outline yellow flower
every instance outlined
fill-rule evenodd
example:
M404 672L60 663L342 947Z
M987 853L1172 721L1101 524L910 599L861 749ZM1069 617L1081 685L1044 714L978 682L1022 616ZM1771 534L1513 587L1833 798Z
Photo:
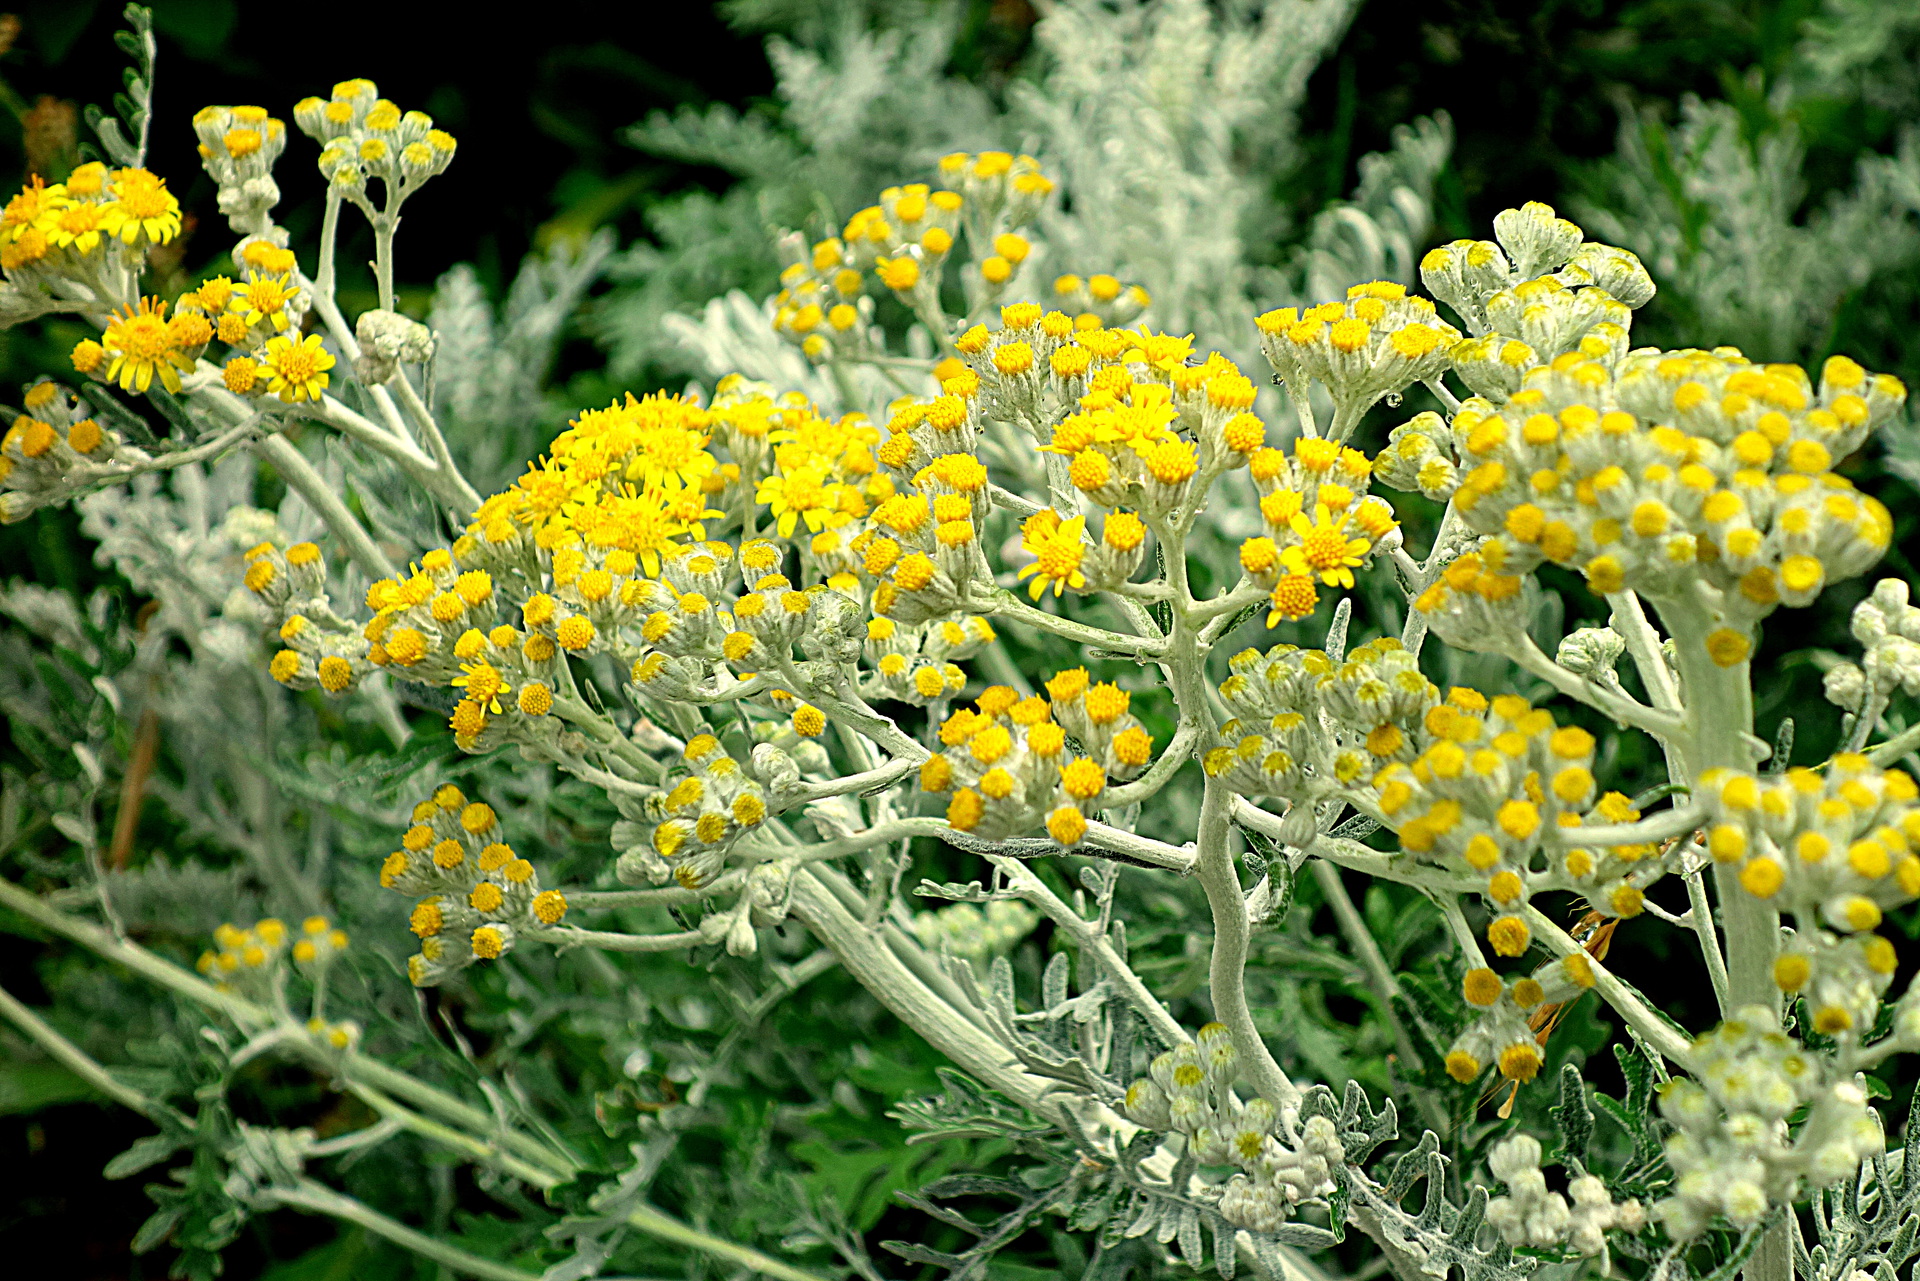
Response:
M760 481L756 495L756 502L767 507L776 520L781 537L791 537L799 521L803 518L810 531L817 532L827 525L829 516L838 515L838 491L841 487L830 482L828 464L823 460L817 460L785 474L768 477ZM844 523L844 518L834 523Z
M453 687L466 689L466 698L494 714L501 714L500 695L511 692L511 687L499 671L489 663L462 664L462 674L451 681Z
M297 293L297 289L286 275L264 275L250 271L247 284L237 290L229 305L249 327L268 320L276 331L287 328L287 306Z
M179 233L182 223L178 202L167 189L164 180L142 168L126 168L114 173L110 188L115 199L103 208L100 222L104 231L131 246L144 236L149 244L166 244Z
M268 341L261 359L271 379L267 390L289 404L307 400L318 400L329 383L328 371L335 363L335 358L325 350L319 335L311 334L300 341L286 335L278 335Z
M1301 540L1283 553L1283 563L1296 575L1317 575L1325 585L1351 588L1355 585L1351 569L1360 565L1371 544L1366 538L1348 538L1345 527L1351 513L1344 510L1337 519L1333 518L1324 504L1318 504L1311 522L1302 511L1291 517L1290 528Z
M1022 548L1038 559L1019 570L1018 579L1034 576L1029 588L1030 596L1037 600L1050 584L1057 598L1068 588L1079 590L1084 588L1086 581L1081 569L1084 552L1082 540L1086 519L1081 515L1063 523L1051 508L1038 512L1023 524Z
M47 189L38 175L32 176L19 193L10 199L0 214L0 243L10 242L51 209L57 206L60 198L57 192Z
M118 381L123 390L146 393L157 374L167 391L178 393L180 389L180 370L193 368L193 362L178 350L165 319L166 303L152 298L141 298L138 309L115 313L100 342L110 358L105 374L107 381Z
M75 253L87 254L97 247L101 238L105 206L86 202L72 202L49 214L44 229L52 246L59 248L71 248Z

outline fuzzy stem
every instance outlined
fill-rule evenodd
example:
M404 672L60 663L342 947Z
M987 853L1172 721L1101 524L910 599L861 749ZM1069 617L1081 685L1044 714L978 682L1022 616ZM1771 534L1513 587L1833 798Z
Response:
M1530 929L1550 950L1563 957L1578 953L1586 957L1595 980L1594 989L1654 1050L1684 1069L1693 1070L1691 1048L1685 1038L1645 1003L1551 919L1529 904L1521 907L1521 913Z
M1162 1043L1170 1047L1188 1042L1191 1038L1113 948L1106 936L1057 895L1026 866L1006 856L991 856L990 861L1004 874L1013 892L1040 910L1071 936L1084 955L1090 956L1135 1009L1147 1020Z
M486 1281L537 1281L536 1275L471 1253L452 1244L433 1238L385 1215L358 1200L338 1192L314 1180L303 1178L291 1186L269 1188L263 1196L280 1205L337 1218L361 1227L454 1272Z
M108 1070L38 1016L35 1012L4 989L0 987L0 1014L48 1052L53 1058L111 1100L157 1120L168 1111L163 1105L118 1080Z
M300 451L282 436L272 435L255 442L253 448L276 468L282 477L344 543L351 558L360 570L374 578L389 578L397 575L394 566L353 513Z
M1027 1107L1038 1109L1051 1084L1022 1070L1008 1050L967 1019L920 981L876 934L867 930L811 871L803 868L792 876L792 911L840 960L849 973L928 1043L982 1082Z
M1213 916L1214 940L1210 968L1210 988L1215 1018L1228 1028L1251 1086L1279 1108L1297 1105L1301 1095L1274 1058L1259 1033L1246 997L1244 978L1250 938L1246 909L1231 847L1230 795L1209 780L1204 793L1199 826L1197 873Z

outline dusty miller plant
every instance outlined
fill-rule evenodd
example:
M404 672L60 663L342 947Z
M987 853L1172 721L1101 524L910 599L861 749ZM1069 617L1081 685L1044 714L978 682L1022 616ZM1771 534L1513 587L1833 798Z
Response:
M516 479L485 452L463 467L449 434L510 432L535 402L556 324L603 250L530 266L498 335L467 280L451 277L427 326L393 309L399 208L455 158L453 138L354 79L292 108L327 183L320 243L296 249L274 215L287 126L259 107L206 107L193 120L235 242L232 269L169 301L139 292L145 253L180 233L179 204L143 161L146 103L63 183L29 182L0 216L6 314L78 316L73 378L29 385L4 442L4 515L75 502L105 558L157 606L138 622L21 585L7 591L8 705L40 750L39 815L5 807L10 842L41 822L79 853L0 883L7 909L180 998L147 1014L146 1066L111 1069L11 995L0 1013L48 1056L155 1125L107 1173L174 1164L136 1246L175 1245L181 1271L206 1276L251 1214L284 1207L337 1217L469 1276L533 1276L443 1232L422 1232L320 1176L404 1136L476 1165L494 1195L564 1207L550 1279L595 1276L631 1233L769 1277L817 1274L654 1208L645 1193L679 1136L662 1125L620 1172L589 1169L518 1075L403 1059L393 993L340 978L358 937L409 929L412 986L556 982L553 953L766 958L768 985L742 1019L834 966L949 1061L942 1092L896 1109L916 1133L994 1138L1000 1166L942 1177L905 1196L932 1227L891 1254L968 1279L1036 1223L1084 1234L1117 1266L1155 1254L1221 1274L1313 1275L1309 1254L1361 1236L1397 1276L1520 1277L1540 1270L1835 1278L1902 1268L1915 1252L1911 1164L1888 1144L1864 1074L1920 1044L1920 998L1890 989L1899 961L1882 919L1920 895L1920 787L1899 768L1920 732L1881 730L1896 697L1920 689L1920 610L1887 578L1851 615L1862 653L1827 682L1849 720L1830 758L1797 768L1753 733L1753 658L1765 623L1872 569L1893 533L1888 510L1834 471L1904 405L1899 381L1834 356L1814 375L1728 348L1635 348L1631 324L1656 287L1636 256L1531 203L1417 261L1428 299L1390 278L1241 317L1285 404L1221 352L1151 323L1156 306L1225 331L1252 277L1186 271L1171 238L1214 210L1185 193L1209 155L1140 189L1063 146L1058 167L1012 150L952 151L820 237L779 236L786 267L752 344L782 352L795 387L740 375L582 411ZM1250 945L1312 875L1415 1063L1457 1093L1534 1081L1549 1020L1590 994L1622 1023L1623 1099L1593 1097L1572 1067L1553 1082L1555 1134L1509 1133L1473 1169L1449 1171L1424 1084L1401 1101L1284 1072L1248 998ZM160 864L116 874L102 762L130 688L194 762L169 799L204 841L243 853L272 914L259 916L231 878ZM1211 915L1206 1024L1187 1027L1134 966L1121 880L1197 883ZM1412 1000L1346 891L1343 872L1405 888L1445 922L1458 986ZM1605 965L1605 943L1623 920L1681 931L1720 1007L1714 1024L1689 1030ZM237 1070L263 1057L310 1066L366 1106L367 1124L335 1134L250 1123L226 1099ZM523 816L559 778L615 816L597 857L560 862ZM1538 575L1553 566L1608 603L1611 625L1539 641ZM1497 655L1561 703L1429 680L1421 663L1441 648ZM372 224L380 305L349 319L334 292L340 218ZM195 964L133 941L145 920L220 906ZM834 1207L807 1204L796 1247L830 1246L861 1276L884 1274ZM901 891L915 840L945 844L979 876ZM1590 725L1649 742L1661 776L1612 779ZM333 878L334 823L386 826L386 857ZM314 733L320 717L396 748L377 778ZM1004 951L1043 918L1066 945L1025 985ZM1231 637L1326 616L1321 646L1229 649ZM1352 443L1366 415L1430 395L1372 457ZM1380 488L1426 498L1442 513L1419 549ZM1283 7L1262 18L1258 80L1287 77ZM1404 265L1374 215L1352 210L1368 268ZM459 755L506 760L480 796L442 779ZM1152 207L1175 211L1156 253L1126 244ZM1139 10L1061 42L1082 53L1140 20ZM676 930L618 929L633 908L669 909ZM1339 259L1329 239L1303 279L1320 288ZM1629 1141L1595 1151L1596 1105ZM286 496L256 507L264 462ZM1164 293L1107 269L1140 261Z

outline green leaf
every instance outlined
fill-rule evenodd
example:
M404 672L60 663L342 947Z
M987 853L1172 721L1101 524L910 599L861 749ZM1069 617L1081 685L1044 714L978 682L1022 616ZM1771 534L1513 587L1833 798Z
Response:
M1561 1157L1586 1164L1593 1131L1593 1114L1586 1101L1584 1081L1578 1068L1571 1064L1564 1064L1560 1076L1560 1102L1548 1109L1561 1133Z
M135 1254L145 1253L165 1241L185 1216L186 1206L182 1201L157 1209L142 1225L131 1242L130 1249Z
M178 1150L180 1144L174 1137L162 1134L144 1137L135 1141L130 1147L110 1160L103 1170L103 1178L114 1180L128 1177L165 1160Z

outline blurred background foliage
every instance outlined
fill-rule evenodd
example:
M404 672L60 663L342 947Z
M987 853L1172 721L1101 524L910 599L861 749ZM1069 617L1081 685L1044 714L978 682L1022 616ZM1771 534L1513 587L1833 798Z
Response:
M557 3L502 14L415 4L325 13L219 0L156 0L162 47L153 166L204 219L212 210L186 118L204 103L261 103L276 112L346 76L364 76L460 136L459 161L417 201L399 244L403 310L426 317L444 273L463 262L480 299L504 300L525 257L612 234L610 269L559 344L553 387L534 420L500 424L502 459L537 449L577 406L703 374L664 319L736 288L758 298L774 289L773 228L832 228L886 183L912 179L972 123L991 121L1046 71L1027 0L741 0L716 7ZM1920 5L1879 0L1431 0L1421 6L1366 0L1310 74L1288 154L1258 175L1268 196L1250 263L1280 269L1309 246L1315 213L1350 194L1408 121L1445 111L1454 142L1432 181L1430 243L1484 234L1494 212L1541 199L1644 257L1663 290L1637 321L1641 343L1735 342L1753 355L1813 364L1838 350L1920 385L1920 140ZM887 1109L937 1088L936 1058L846 978L830 971L768 1011L764 1033L738 1021L757 979L727 958L623 958L620 971L576 953L478 973L469 990L381 1006L396 1032L457 1077L472 1063L517 1075L530 1096L590 1100L599 1129L569 1134L602 1170L623 1169L631 1142L677 1151L661 1203L717 1232L766 1245L849 1236L954 1242L891 1193L996 1156L963 1139L910 1147ZM57 1258L72 1279L163 1275L167 1251L135 1259L128 1244L149 1207L135 1180L105 1184L98 1171L125 1144L126 1120L87 1100L79 1081L0 1042L0 1259ZM1300 1076L1382 1089L1430 1080L1431 1067L1402 1061L1355 962L1337 947L1316 886L1304 881L1285 925L1262 935L1264 973L1286 976L1255 995ZM101 0L35 0L0 25L0 178L72 165L79 104L108 101L121 73L110 41L120 6ZM537 1270L556 1256L539 1211L404 1143L345 1174L355 1194ZM0 934L0 972L19 997L92 1017L92 1048L166 1072L172 1017L139 988L27 933ZM289 1281L428 1276L430 1268L359 1233L283 1212L253 1225L227 1252L227 1275ZM1190 1024L1204 1020L1205 908L1189 885L1123 880L1140 971ZM1836 725L1818 691L1822 649L1847 649L1844 618L1857 593L1833 592L1812 626L1770 628L1761 709L1763 731L1792 709L1808 752L1824 752ZM491 798L552 868L584 879L605 862L607 814L582 788L525 782ZM142 598L90 559L73 514L59 511L0 532L6 575L82 596L104 586L134 616ZM322 1080L281 1070L232 1081L230 1105L249 1119L342 1132L366 1122ZM1450 984L1430 908L1373 886L1360 906L1416 989ZM1907 430L1847 471L1896 511L1900 537L1884 571L1911 578L1919 451ZM156 874L142 939L188 956L205 930L189 882ZM1032 1232L996 1266L995 1277L1080 1276L1086 1260L1066 1233ZM1673 988L1661 929L1614 955L1621 971L1699 1022L1702 993ZM0 333L0 384L59 369L72 336L52 328ZM297 144L280 170L296 244L307 242L318 179ZM1556 1031L1548 1064L1583 1063L1607 1032L1583 1006ZM150 811L139 844L178 863L203 845ZM220 229L185 241L172 268L184 285L225 250ZM1498 1121L1453 1090L1450 1123L1478 1147ZM618 1257L646 1273L698 1275L699 1262L651 1258L642 1242ZM367 290L363 244L342 249L349 312ZM1043 928L1015 952L1024 983L1032 983L1053 943ZM934 849L914 873L971 880L968 861ZM1577 587L1543 607L1574 621L1596 610ZM698 1107L662 1112L694 1077L716 1082ZM9 770L33 768L18 725L0 752ZM1517 1100L1521 1118L1544 1130L1544 1090ZM364 892L342 914L393 915ZM1606 1090L1619 1082L1608 1055L1589 1075ZM392 974L368 971L369 990L392 991Z

